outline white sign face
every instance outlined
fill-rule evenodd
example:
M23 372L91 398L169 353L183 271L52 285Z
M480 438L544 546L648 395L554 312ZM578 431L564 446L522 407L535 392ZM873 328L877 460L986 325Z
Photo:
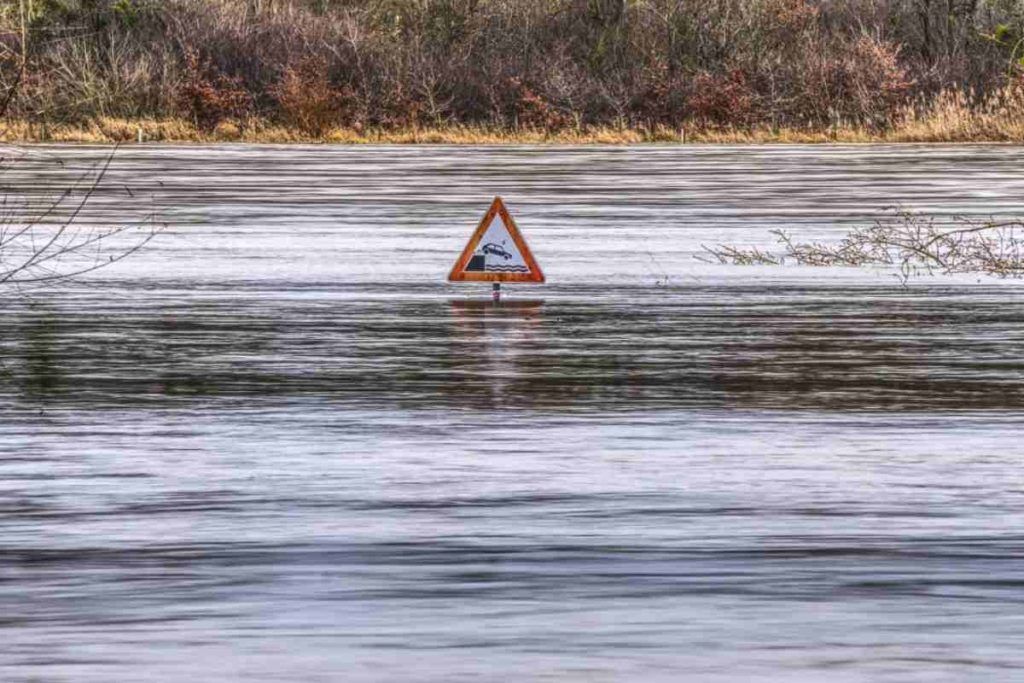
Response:
M466 272L515 273L529 273L530 269L515 243L500 215L496 213L493 217L490 224L477 245L472 258L466 268Z
M448 280L452 282L488 282L545 283L545 278L522 235L500 197L496 196L449 273Z

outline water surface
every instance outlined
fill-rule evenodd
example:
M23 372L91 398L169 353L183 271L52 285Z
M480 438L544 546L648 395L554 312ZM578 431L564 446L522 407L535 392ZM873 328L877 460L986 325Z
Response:
M784 227L801 238L830 240L896 202L940 216L1024 214L1021 148L1002 146L915 147L369 148L223 146L123 148L82 221L129 221L155 210L168 225L145 252L84 282L7 298L0 314L0 677L5 681L221 680L318 681L587 680L1014 681L1024 665L1024 479L1020 435L1024 426L1024 289L1017 283L980 278L920 278L903 287L890 271L712 266L694 259L705 242L769 246L771 228ZM512 287L503 306L490 305L486 286L449 286L442 279L494 194L504 196L550 280L544 287ZM1 178L9 193L37 201L105 152L97 147L40 147Z

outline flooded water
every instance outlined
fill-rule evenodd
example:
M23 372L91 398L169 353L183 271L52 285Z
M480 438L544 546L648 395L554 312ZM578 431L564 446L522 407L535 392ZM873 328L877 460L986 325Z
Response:
M1023 148L1015 147L356 148L227 146L122 148L83 222L127 221L155 209L168 226L141 254L76 284L5 297L0 326L0 681L502 681L506 680L885 681L1016 680L1024 666L1024 284L981 278L918 278L904 288L890 271L708 265L695 259L703 244L770 245L770 228L785 227L799 238L831 240L895 202L944 216L1024 214ZM549 279L545 287L509 286L504 305L492 306L484 285L448 285L443 279L494 194L503 195ZM12 196L39 196L103 155L102 149L42 147L1 178Z

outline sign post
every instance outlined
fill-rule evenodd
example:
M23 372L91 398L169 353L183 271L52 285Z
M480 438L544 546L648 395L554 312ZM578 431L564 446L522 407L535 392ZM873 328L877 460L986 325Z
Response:
M511 282L540 284L545 282L545 277L501 198L496 196L447 277L450 282L492 282L492 299L496 302L500 301L501 282Z

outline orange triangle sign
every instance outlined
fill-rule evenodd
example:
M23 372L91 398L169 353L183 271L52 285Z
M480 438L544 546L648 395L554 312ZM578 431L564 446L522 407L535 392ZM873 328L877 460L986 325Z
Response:
M448 275L448 280L454 282L477 282L481 281L504 282L544 283L545 278L519 230L500 197L496 197Z

